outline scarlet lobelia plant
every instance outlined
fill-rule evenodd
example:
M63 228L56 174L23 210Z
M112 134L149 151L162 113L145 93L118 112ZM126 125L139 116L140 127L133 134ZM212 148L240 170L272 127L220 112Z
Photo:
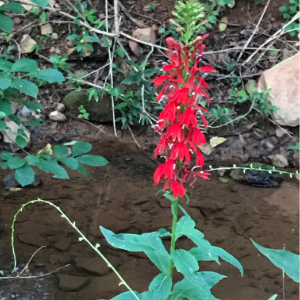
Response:
M165 83L156 99L165 106L154 129L161 134L161 138L155 151L155 156L162 155L167 160L155 170L153 181L157 184L166 179L164 187L165 192L164 196L170 200L173 215L172 232L161 229L155 232L140 234L115 234L110 230L100 227L103 234L109 243L114 246L129 251L143 251L158 268L160 272L152 281L147 292L139 293L131 290L116 296L113 300L175 300L188 299L193 300L216 299L211 293L210 289L219 281L226 276L213 272L199 272L198 261L215 261L219 263L219 257L237 267L243 275L242 265L230 254L221 248L213 246L205 239L203 233L195 228L195 223L185 210L179 204L179 200L185 195L187 188L195 183L197 178L209 179L209 172L202 170L204 163L203 155L200 150L200 145L205 143L205 138L201 130L201 126L208 126L202 111L208 112L198 103L202 96L210 100L204 89L209 87L201 74L213 71L213 67L207 66L199 67L205 47L203 41L208 35L206 34L195 39L191 50L189 45L182 45L171 37L166 39L169 49L167 53L170 58L170 63L164 65L162 69L165 74L155 79L153 84L157 87ZM183 249L176 249L176 242L181 236L186 236L192 240L196 246L188 251ZM183 275L184 279L178 282L173 282L173 272L174 268ZM162 241L162 237L171 237L171 251L167 251ZM179 207L184 215L178 222L177 217ZM196 165L191 168L193 154L196 159Z

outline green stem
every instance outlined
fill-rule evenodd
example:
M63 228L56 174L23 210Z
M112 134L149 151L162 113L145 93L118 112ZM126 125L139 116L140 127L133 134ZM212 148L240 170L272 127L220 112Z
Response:
M177 220L179 201L179 197L175 200L174 200L172 204L173 208L173 217L172 230L171 239L170 254L171 254L175 251L176 235L176 230ZM173 274L173 270L174 266L173 259L170 259L169 266L169 275L172 279ZM170 300L172 293L173 292L171 292L166 300Z
M52 206L60 213L62 217L66 219L69 224L77 231L80 236L79 240L82 241L82 240L86 241L89 246L101 257L117 276L120 280L121 281L120 285L123 284L133 295L137 300L141 300L139 298L125 281L114 267L98 249L101 246L97 243L95 247L78 228L75 224L75 222L72 222L62 210L57 206L51 202L40 199L36 199L38 200L33 200L26 203L20 208L14 216L14 218L12 224L12 232L11 241L12 249L14 260L14 265L13 272L16 270L17 262L14 244L14 232L15 222L19 213L29 204L40 202L48 204Z

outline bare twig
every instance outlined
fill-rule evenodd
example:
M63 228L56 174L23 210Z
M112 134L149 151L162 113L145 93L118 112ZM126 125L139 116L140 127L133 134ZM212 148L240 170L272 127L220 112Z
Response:
M128 124L128 128L134 141L139 148L141 149L141 147L137 141L129 125Z
M147 27L147 25L146 25L142 22L132 17L128 11L125 7L121 2L122 1L118 1L118 4L121 9L126 16L135 24L139 27Z
M257 31L262 20L269 5L270 1L271 0L268 0L267 4L266 4L259 20L255 28L255 29L250 37L247 41L245 45L244 44L244 48L240 53L237 59L237 63L238 62L243 54L245 49L249 44L251 41L253 37Z

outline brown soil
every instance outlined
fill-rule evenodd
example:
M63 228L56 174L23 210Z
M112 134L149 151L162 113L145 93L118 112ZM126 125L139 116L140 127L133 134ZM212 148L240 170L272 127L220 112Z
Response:
M106 157L111 163L104 168L88 168L88 178L83 178L75 172L70 172L72 178L67 181L57 180L46 174L42 174L43 185L34 189L27 189L4 196L4 187L2 181L5 174L0 175L1 184L0 239L0 265L6 276L10 274L12 266L12 257L10 245L10 226L14 215L23 203L38 198L50 201L59 206L69 217L87 236L92 243L100 243L102 253L108 256L131 287L140 292L147 290L149 283L158 272L155 266L141 253L129 253L113 248L106 243L99 230L100 225L117 232L144 233L171 226L171 214L168 200L164 199L161 193L157 194L161 187L153 186L152 175L156 165L147 154L136 149L134 144L110 141L93 144L93 153ZM198 229L202 231L210 242L225 249L239 259L244 268L244 277L241 277L237 269L222 260L220 265L213 262L201 263L200 269L214 271L229 276L213 287L213 292L216 297L226 300L240 300L267 299L275 293L282 295L282 272L265 258L259 254L250 241L250 237L263 246L288 250L298 254L298 188L295 182L285 182L283 187L278 189L261 189L238 184L230 180L227 184L221 183L213 175L211 181L199 181L193 189L189 191L190 203L181 203L196 222ZM111 298L126 288L118 286L119 281L113 273L95 276L75 266L75 262L80 258L92 258L97 256L85 243L78 240L78 235L54 209L44 204L32 204L19 215L15 230L16 239L15 243L19 269L23 267L37 248L28 244L49 245L35 256L23 276L38 275L70 263L72 264L58 273L37 279L0 280L0 296L6 299L13 299L12 294L18 299L39 299L90 300ZM74 284L72 277L61 277L61 274L78 275L85 284L77 291L67 292L60 289L58 279L72 281L67 283ZM298 300L298 285L285 275L285 299ZM178 241L178 247L188 248L192 245L187 239Z

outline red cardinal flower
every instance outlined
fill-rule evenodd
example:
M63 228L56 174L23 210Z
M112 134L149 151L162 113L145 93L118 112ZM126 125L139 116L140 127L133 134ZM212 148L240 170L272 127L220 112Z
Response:
M183 124L187 127L191 126L194 127L198 125L197 120L196 122L195 112L196 111L191 108L187 108L183 114L180 121L182 125Z
M161 138L155 150L155 157L159 154L163 153L166 158L166 162L158 167L154 173L154 183L157 184L166 178L166 182L163 189L170 189L176 199L184 196L187 186L195 183L197 176L205 179L209 179L209 172L201 170L204 164L204 158L199 148L201 144L206 144L205 136L199 128L197 120L201 120L206 127L208 122L202 112L209 112L198 104L198 96L204 96L210 102L209 95L202 89L209 89L209 85L204 80L201 76L201 72L212 72L213 68L209 66L198 67L205 48L203 41L209 34L197 37L191 54L189 45L181 46L179 42L172 38L166 39L169 49L167 53L171 60L170 63L163 66L163 70L168 73L159 77L153 81L155 86L157 87L165 83L157 97L158 101L165 106L159 117L155 130L161 134ZM190 169L191 158L195 154L197 168Z
M168 160L167 162L159 166L154 173L154 181L156 185L164 179L168 179L173 178L173 175L175 166L176 166L174 161L172 160Z

